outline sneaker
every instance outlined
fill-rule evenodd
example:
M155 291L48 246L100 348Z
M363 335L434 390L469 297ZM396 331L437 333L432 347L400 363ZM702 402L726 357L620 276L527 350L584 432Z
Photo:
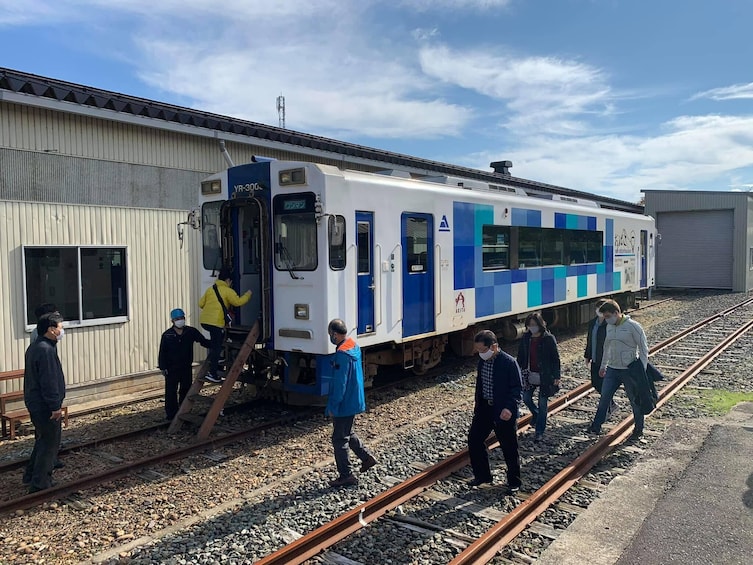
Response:
M640 440L643 436L643 430L637 431L634 430L627 440L629 442L636 442Z
M210 374L208 374L203 377L203 380L206 382L213 383L217 384L222 382L222 378L218 376Z
M352 473L346 477L339 477L335 479L329 481L329 485L332 487L353 486L358 484L358 480Z
M511 495L517 493L520 489L520 485L515 485L517 486L508 486L506 490L506 494Z
M363 473L367 471L376 465L377 463L376 459L372 456L370 456L365 460L363 461L360 468L360 472Z
M602 431L598 430L593 429L589 424L585 430L588 435L600 435Z
M485 483L492 484L492 478L486 479L474 478L468 481L468 485L472 487L477 487Z

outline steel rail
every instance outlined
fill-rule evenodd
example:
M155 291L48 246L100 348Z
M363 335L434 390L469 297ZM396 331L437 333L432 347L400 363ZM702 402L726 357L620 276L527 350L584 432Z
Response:
M315 411L311 410L302 414L290 415L249 428L217 437L212 438L154 456L123 464L93 475L83 477L73 481L59 485L7 501L0 502L0 514L31 507L47 501L58 499L79 491L127 476L136 471L168 461L183 458L206 450L246 439L261 431L297 420L304 415Z
M468 450L466 449L418 473L404 482L392 487L328 523L318 528L256 562L259 565L294 565L302 563L350 535L404 502L414 497L448 475L469 464ZM549 405L549 413L553 415L593 392L593 388L589 381L555 398ZM709 318L650 348L649 354L652 354L666 347L667 341L673 343L695 330L716 320L721 316L753 301L751 298ZM632 415L614 428L605 438L611 438L615 445L625 439L632 424ZM531 415L527 414L518 420L518 430L521 431L530 425ZM499 444L492 434L487 440L487 446L493 448ZM591 448L583 454L591 453Z
M617 445L625 439L633 426L633 416L631 414L617 425L613 429L535 492L451 561L449 565L476 565L489 562L501 548L511 541L563 494L576 483L597 463ZM753 319L731 334L721 343L708 352L660 391L657 408L663 405L686 384L712 362L725 350L753 328Z

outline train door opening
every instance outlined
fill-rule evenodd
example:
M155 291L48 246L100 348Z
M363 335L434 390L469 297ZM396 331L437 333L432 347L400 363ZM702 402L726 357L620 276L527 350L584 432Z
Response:
M648 251L647 230L640 230L640 267L641 271L640 280L640 288L646 288L648 279L647 267L648 263L647 259L648 255Z
M374 216L373 212L356 212L357 276L357 333L361 335L375 332L374 322L375 318L375 282L373 250L373 226Z
M435 330L435 279L433 253L434 246L433 237L433 217L429 214L403 213L401 219L401 238L403 253L403 274L403 337L428 333Z
M235 226L232 235L232 243L233 257L226 257L226 261L233 266L234 276L234 289L241 294L250 289L252 293L250 301L236 310L235 327L251 328L258 319L264 336L269 321L264 319L264 304L266 272L267 266L262 259L265 255L264 250L266 245L265 228L266 222L262 207L258 200L252 199L230 209L231 225Z

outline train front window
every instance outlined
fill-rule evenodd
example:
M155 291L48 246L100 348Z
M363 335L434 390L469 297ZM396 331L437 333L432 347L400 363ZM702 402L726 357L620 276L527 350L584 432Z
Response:
M315 199L312 193L277 196L274 200L274 230L275 252L275 267L279 270L289 271L292 275L295 271L311 271L316 269L318 264L317 247L317 225L314 206Z
M223 201L205 203L202 207L202 217L201 222L203 253L203 265L206 270L219 270L222 265L222 256L220 240L220 212Z

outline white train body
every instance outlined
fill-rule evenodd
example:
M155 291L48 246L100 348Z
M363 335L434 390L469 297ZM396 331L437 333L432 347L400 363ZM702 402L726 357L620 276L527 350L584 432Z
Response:
M301 162L271 161L233 167L202 182L202 227L205 246L201 288L209 287L221 263L232 265L236 291L252 290L255 298L236 313L237 326L245 329L260 320L262 347L291 363L326 380L326 371L315 360L334 351L327 332L327 322L341 317L365 352L367 366L399 362L419 370L435 365L449 337L459 352L467 352L470 331L514 323L525 313L537 310L567 314L566 306L577 304L588 306L575 322L594 312L588 301L603 296L631 297L654 286L655 221L650 217L558 200L549 200L480 187L477 180L472 188L376 174L340 170L335 167ZM327 394L321 382L311 394ZM296 378L282 377L292 387ZM284 387L305 394L307 390Z

